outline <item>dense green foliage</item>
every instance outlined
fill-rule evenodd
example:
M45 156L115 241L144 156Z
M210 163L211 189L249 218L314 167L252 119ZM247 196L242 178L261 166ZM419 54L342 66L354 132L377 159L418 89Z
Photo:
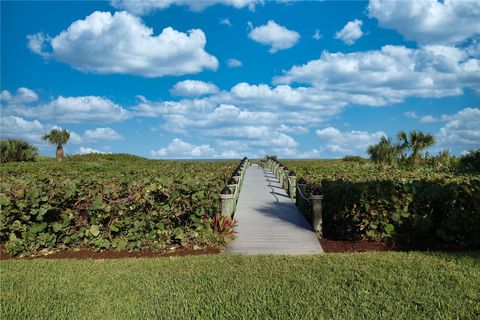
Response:
M451 172L438 171L429 167L409 168L405 169L393 166L382 167L369 163L362 163L339 161L316 161L310 160L302 161L292 160L284 162L288 167L295 170L298 178L303 177L307 182L310 190L320 185L324 196L323 216L324 216L323 228L325 237L348 239L354 238L389 239L403 244L414 245L439 241L450 243L470 245L480 245L480 175L462 175Z
M401 148L393 144L390 138L381 137L380 141L376 144L368 147L367 152L370 156L370 158L373 162L377 163L396 164L401 153Z
M342 158L343 161L358 162L363 162L367 159L362 158L364 157L353 155L347 155Z
M431 146L435 144L435 137L430 134L415 130L412 130L408 134L404 131L400 131L397 135L398 143L396 144L389 138L383 136L377 144L369 146L366 151L370 156L371 160L377 163L389 164L390 165L399 163L411 165L419 165L422 157L422 151L426 150Z
M147 248L157 250L178 246L193 245L221 245L224 240L223 234L216 232L216 215L219 211L219 192L236 164L232 161L202 162L148 160L128 155L88 155L67 157L65 163L58 163L52 159L34 163L6 164L0 166L0 240L8 252L15 254L57 249L62 250L71 249L82 245L96 250L112 248L131 250Z
M1 163L13 162L30 161L35 161L37 154L37 148L31 145L27 142L23 140L11 139L2 139L0 142L0 159Z
M480 173L480 148L479 148L475 150L472 150L465 155L460 158L459 165L460 170L464 171L465 172L473 172Z
M434 136L430 134L415 130L413 130L407 134L404 130L397 133L397 138L400 142L399 146L402 153L402 158L405 159L408 157L413 163L418 163L422 151L427 149L431 146L435 144L436 141ZM407 153L410 152L410 155Z
M231 319L450 319L478 319L480 315L480 258L478 253L451 254L441 253L385 253L335 254L308 256L250 256L218 255L147 259L92 260L21 260L0 262L0 307L4 319Z

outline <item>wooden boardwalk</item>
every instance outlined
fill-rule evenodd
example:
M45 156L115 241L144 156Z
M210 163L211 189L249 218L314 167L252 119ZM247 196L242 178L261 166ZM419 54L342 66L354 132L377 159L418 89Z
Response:
M238 222L236 238L227 245L226 252L233 253L256 254L289 254L291 255L324 253L316 235L312 230L310 225L300 213L293 202L270 171L257 166L252 166L247 169L234 216Z

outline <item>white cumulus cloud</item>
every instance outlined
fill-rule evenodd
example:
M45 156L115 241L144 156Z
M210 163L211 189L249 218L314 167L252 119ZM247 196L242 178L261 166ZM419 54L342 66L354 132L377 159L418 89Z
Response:
M243 65L241 61L237 59L233 58L231 58L227 60L227 66L231 68L235 68L240 67Z
M212 83L205 82L196 80L185 80L183 81L177 82L174 86L170 91L171 94L178 96L198 96L217 93L219 90L217 86Z
M43 124L37 120L30 121L21 117L13 116L2 116L0 119L0 137L2 138L23 139L38 146L42 146L43 142L42 137L43 135L53 129L64 129L55 125ZM83 138L74 131L69 130L70 136L69 143L78 144L83 144Z
M104 152L100 150L91 148L89 147L85 147L81 146L74 154L79 154L79 155L95 153L100 154L104 154L109 152Z
M322 34L321 36L319 29L316 29L314 35L311 37L316 40L320 40L322 38Z
M84 142L84 140L82 136L73 131L69 131L70 135L69 142L73 143L74 144L83 144Z
M253 28L253 27L250 23L251 30L248 35L251 39L264 45L270 46L269 52L272 53L293 47L300 39L300 35L296 31L290 30L278 24L274 20L269 20L267 24Z
M203 144L197 146L184 141L178 138L174 138L169 145L156 151L154 150L151 151L151 155L156 158L196 158L203 157L207 158L212 157L215 151L210 145Z
M38 100L38 95L32 90L24 87L20 87L19 89L18 87L16 94L12 94L7 90L3 90L0 95L0 99L4 102L10 104L18 104L29 103L34 102Z
M103 127L105 128L97 128L94 130L87 130L84 132L84 136L86 139L93 140L119 140L123 139L123 138L119 133L112 129L108 127Z
M125 120L131 118L131 113L127 110L108 99L102 97L94 96L66 97L60 96L48 102L35 105L27 105L20 103L18 99L7 100L7 105L1 110L7 114L30 118L36 118L57 121L63 123L98 122L112 122Z
M13 116L3 116L3 114L0 118L0 136L3 138L10 138L25 139L29 141L39 142L46 129L38 120L29 121L21 117Z
M74 68L84 72L91 72L103 74L128 74L146 77L159 77L169 75L179 75L197 73L205 69L217 70L218 60L204 50L206 43L205 33L199 29L193 29L185 33L177 31L170 27L165 28L159 35L153 35L153 29L146 26L141 19L126 12L115 12L112 16L111 12L102 12L96 11L82 20L75 21L65 30L53 38L40 34L28 35L29 47L34 53L39 54L48 59L56 60L70 65Z
M126 10L135 14L140 15L148 14L154 11L166 9L173 5L182 6L187 6L192 11L199 12L210 6L220 4L233 7L239 9L247 7L250 10L254 10L256 4L264 3L264 0L143 0L139 1L133 0L110 0L110 4L117 9Z
M355 131L355 130L343 132L333 127L328 127L320 130L316 130L316 135L322 142L323 147L321 149L338 155L355 154L365 154L368 146L377 143L382 136L386 136L385 132L379 131L372 133L364 131Z
M465 108L455 114L448 117L448 121L439 131L436 135L437 139L437 143L441 146L450 147L457 147L462 146L471 148L480 146L480 108Z
M480 35L480 2L475 0L449 0L441 1L433 0L411 1L369 0L368 11L370 16L378 19L380 26L396 30L407 39L416 41L422 45L429 44L458 44L470 38Z
M389 45L377 50L347 53L335 53L323 52L320 59L313 60L304 65L292 67L281 76L274 79L276 84L306 83L312 86L317 92L337 92L337 99L345 99L352 104L360 104L378 106L401 102L407 97L440 97L461 95L465 86L480 92L480 61L478 57L470 56L466 50L444 46L427 46L417 49Z
M432 115L416 115L418 114L414 111L409 111L404 113L405 116L412 119L415 119L422 123L433 123L446 120L449 117L445 115L439 116L441 117L436 117Z
M363 23L361 20L356 19L354 20L349 22L344 26L342 30L338 31L335 35L335 39L336 38L341 40L348 45L352 45L356 42L355 41L362 37L363 33L361 29L361 27Z
M230 20L231 19L225 18L221 20L220 19L220 24L231 26L232 26L232 24Z
M280 127L278 127L277 131L282 132L297 134L306 134L310 131L304 126L290 126L283 124L281 124Z

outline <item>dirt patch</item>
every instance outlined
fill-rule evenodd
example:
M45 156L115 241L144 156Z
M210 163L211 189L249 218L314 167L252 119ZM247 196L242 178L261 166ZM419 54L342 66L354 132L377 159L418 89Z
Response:
M39 254L32 256L27 256L20 258L12 256L3 250L0 250L0 260L17 259L112 259L135 258L148 258L161 257L184 256L194 255L217 254L221 253L222 250L218 248L209 248L193 250L193 248L185 247L187 248L176 249L175 251L163 252L156 252L149 250L134 251L130 252L126 251L106 250L99 252L91 251L86 249L82 249L78 251L71 251L57 252L44 255Z
M388 244L384 243L365 240L352 241L332 240L324 238L320 238L320 242L323 249L326 253L343 252L343 253L354 252L359 252L382 251L399 251L399 249L393 245Z

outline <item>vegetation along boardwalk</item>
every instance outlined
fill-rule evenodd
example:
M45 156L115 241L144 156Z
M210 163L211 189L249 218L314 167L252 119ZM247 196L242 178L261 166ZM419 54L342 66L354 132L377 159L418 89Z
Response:
M235 218L238 222L236 238L227 246L226 251L232 253L259 254L309 254L324 253L316 235L307 221L299 212L295 205L283 189L279 182L269 170L256 166L252 166L247 169L240 194L235 214Z

